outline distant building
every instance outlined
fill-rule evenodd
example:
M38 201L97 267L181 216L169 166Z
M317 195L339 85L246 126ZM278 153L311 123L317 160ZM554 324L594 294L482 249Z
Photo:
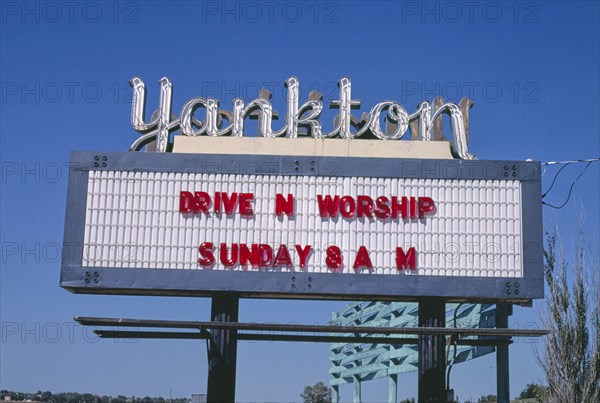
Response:
M191 403L207 403L207 395L205 394L192 394L192 398Z

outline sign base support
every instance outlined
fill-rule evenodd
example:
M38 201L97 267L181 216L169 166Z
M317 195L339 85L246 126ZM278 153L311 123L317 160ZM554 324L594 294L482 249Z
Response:
M207 400L209 403L216 402L235 402L236 369L237 347L237 331L226 329L210 329L208 356L209 363L208 368ZM211 308L211 322L238 322L239 298L236 294L230 293L223 293L212 297Z
M509 403L510 399L509 392L510 394L509 371L509 347L507 343L506 345L498 345L496 349L497 387L497 399L498 403ZM499 329L508 328L508 317L510 313L511 307L509 304L497 304L496 309L496 327Z
M445 350L446 344L444 335L420 335L418 339L418 361L419 365L418 384L418 401L424 403L430 402L443 403L447 402L446 381L446 354ZM419 327L445 327L445 300L438 298L424 298L419 301L418 323Z
M397 392L398 378L398 374L391 374L393 375L389 375L388 384L388 403L396 403L397 401Z

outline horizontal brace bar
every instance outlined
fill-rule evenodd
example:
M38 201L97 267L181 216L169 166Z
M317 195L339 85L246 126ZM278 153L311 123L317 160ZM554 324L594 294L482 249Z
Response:
M156 320L109 318L77 317L73 319L83 325L121 327L145 327L168 328L248 330L261 331L283 331L321 333L335 333L398 334L421 335L444 335L467 336L501 336L524 337L536 337L548 335L549 331L540 329L523 330L519 329L468 328L422 327L390 327L356 326L314 325L280 324L243 323L235 322L211 322Z
M301 335L279 334L243 333L237 333L237 339L247 341L273 341L306 342L343 343L347 342L358 343L368 343L394 345L412 344L417 345L418 338L383 337L369 336L342 336L320 335ZM211 336L206 332L200 333L182 332L140 331L128 331L96 330L95 334L102 338L125 339L198 339L203 340L207 339ZM509 340L488 339L490 340L475 340L464 339L456 341L458 345L489 346L507 345L513 342Z
M392 344L416 344L419 340L415 338L408 338L394 337L390 338L367 336L342 336L320 335L301 335L279 334L264 334L238 333L238 340L261 341L279 341L304 342L344 343L346 342L357 343Z
M180 332L143 331L123 331L119 330L115 331L111 330L95 330L94 333L101 338L124 339L196 339L205 340L209 338L210 336L204 333Z

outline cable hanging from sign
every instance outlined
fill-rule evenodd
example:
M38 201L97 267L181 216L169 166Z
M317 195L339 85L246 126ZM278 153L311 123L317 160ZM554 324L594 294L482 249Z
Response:
M451 335L449 341L447 345L446 356L446 360L447 360L450 352L450 348L453 347L453 356L451 361L447 368L446 375L446 384L447 390L450 390L450 374L457 357L457 345L458 339L455 335ZM465 304L462 301L456 308L453 315L453 327L457 329L457 316L458 310Z
M557 161L543 162L540 164L544 166L544 168L542 173L542 177L544 176L548 167L552 165L557 165L564 164L569 165L573 163L594 162L599 161L600 159L600 158L592 158L590 159L581 159L573 160Z
M570 199L572 192L574 186L583 175L591 164L594 162L600 161L600 158L593 158L591 159L574 160L568 161L550 162L542 163L545 165L551 165L564 164L557 172L553 179L551 184L547 191L542 195L542 204L556 209L561 209L567 204ZM559 206L544 202L543 200L548 194L553 187L559 175L565 168L571 164L578 163L583 163L583 161L587 163L585 167L581 172L575 179L571 184L569 190L566 200Z
M589 162L593 162L600 161L600 157L597 158L583 159L572 160L560 161L558 161L542 162L542 165L548 165L567 164L576 163Z

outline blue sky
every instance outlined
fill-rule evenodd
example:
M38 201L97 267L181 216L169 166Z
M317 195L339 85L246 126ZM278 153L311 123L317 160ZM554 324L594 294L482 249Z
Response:
M71 150L125 151L138 135L130 126L129 81L136 74L145 80L151 102L157 103L158 79L167 75L174 85L174 112L193 96L214 96L227 106L234 97L253 99L259 86L275 87L273 103L283 112L283 83L290 75L298 76L304 98L310 89L319 89L327 97L336 81L346 75L352 79L354 98L363 99L364 110L384 99L398 99L411 113L420 101L442 95L454 102L467 95L476 103L470 112L470 150L483 159L559 161L600 156L599 9L598 2L337 2L159 2L1 2L0 72L2 85L0 123L2 255L0 308L2 325L0 388L24 391L51 390L146 396L185 396L206 391L206 348L200 341L102 341L72 322L73 315L208 320L210 299L73 295L59 288L59 250L63 232L69 154ZM328 380L328 344L241 342L238 349L237 398L242 401L297 401L304 385ZM567 247L577 231L577 211L585 210L587 236L598 251L600 180L598 163L593 164L575 186L569 204L559 211L544 207L544 224L561 226ZM344 303L273 300L241 300L240 320L285 323L326 323ZM452 385L461 399L495 392L495 358L490 356L457 366L452 372ZM511 397L519 393L527 383L542 380L529 339L511 345ZM562 172L546 201L561 204L583 164L572 164ZM511 327L536 326L541 300L531 308L516 307ZM363 384L364 401L383 401L388 396L385 381ZM416 396L416 373L400 377L399 398ZM542 179L547 189L558 167L550 166ZM329 129L334 113L326 111L322 120ZM351 398L352 388L341 388L344 400Z

